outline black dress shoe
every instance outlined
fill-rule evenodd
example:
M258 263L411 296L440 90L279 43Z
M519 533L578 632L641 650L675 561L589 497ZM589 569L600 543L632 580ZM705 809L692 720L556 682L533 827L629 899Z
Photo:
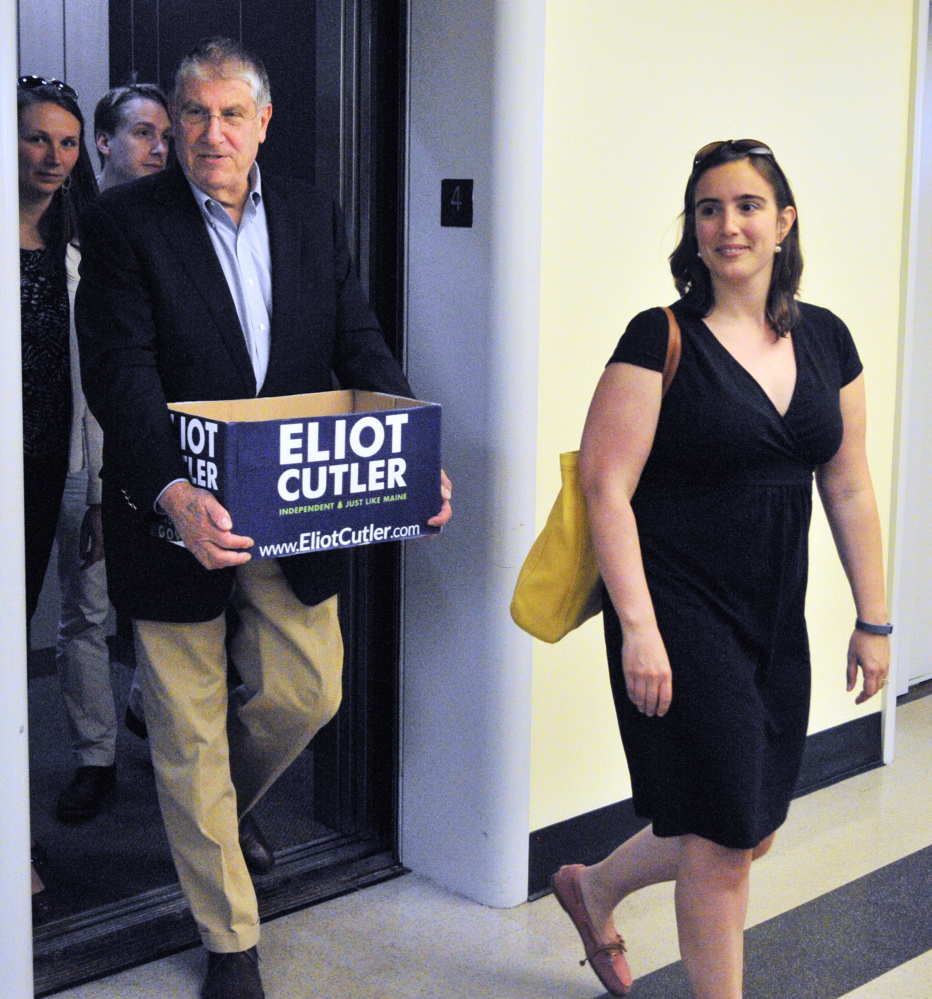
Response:
M34 923L38 924L49 920L53 913L53 907L49 897L49 892L44 886L41 889L32 893L31 900L32 916Z
M83 822L95 817L99 812L106 798L114 789L116 781L116 766L80 766L71 781L61 793L57 803L57 816L60 822Z
M263 874L272 868L275 863L275 855L264 836L255 819L248 813L239 820L239 842L247 868L251 874Z
M47 854L44 848L40 844L33 840L31 846L32 911L34 923L38 923L46 920L51 916L53 908L50 899L50 894L45 883L48 876L49 867Z
M222 953L208 952L208 968L201 994L202 999L265 999L258 966L259 960L256 946L245 951L230 953Z

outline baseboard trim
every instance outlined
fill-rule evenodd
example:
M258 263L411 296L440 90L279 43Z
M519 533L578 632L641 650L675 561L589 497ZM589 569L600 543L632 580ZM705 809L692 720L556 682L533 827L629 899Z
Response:
M807 738L800 776L794 797L799 797L883 765L882 740L882 714L878 711L814 734Z
M601 859L617 846L645 826L647 822L635 814L630 798L530 833L528 899L540 897L550 891L549 878L558 867L567 863L593 863ZM799 797L882 765L882 714L876 712L807 737L801 772L794 797Z

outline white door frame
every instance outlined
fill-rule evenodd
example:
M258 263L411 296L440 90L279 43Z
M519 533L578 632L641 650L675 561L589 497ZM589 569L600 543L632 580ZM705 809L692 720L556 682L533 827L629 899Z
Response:
M4 942L4 954L0 966L0 994L7 999L31 999L33 992L31 907L29 869L29 827L26 638L24 576L19 295L19 251L18 213L8 210L0 214L0 299L3 303L3 333L0 337L0 417L4 427L3 445L0 449L0 478L4 492L0 513L0 632L3 636L3 696L0 702L0 782L6 806L0 828L0 937ZM15 69L17 65L16 0L0 0L0 95L0 203L10 206L18 203L16 135Z
M905 253L906 285L899 362L900 379L893 497L894 509L889 561L891 586L891 618L895 623L892 679L885 692L884 717L884 761L893 761L896 694L905 693L916 674L916 653L926 617L932 630L932 616L923 610L922 595L932 592L932 560L927 563L923 555L923 537L932 538L932 531L916 522L916 502L927 493L920 480L926 477L918 433L932 434L932 425L923 418L929 394L924 384L924 368L932 364L928 350L919 353L927 334L920 336L918 331L932 329L932 134L932 103L927 100L927 75L930 69L929 2L918 0L916 14L916 40L914 64L914 91L910 125L911 155L908 193L908 225ZM906 508L912 498L913 510Z

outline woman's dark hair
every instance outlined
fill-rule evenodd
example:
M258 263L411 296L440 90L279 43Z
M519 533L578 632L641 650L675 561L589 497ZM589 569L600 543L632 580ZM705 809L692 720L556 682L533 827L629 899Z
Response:
M773 155L766 146L757 142L750 151L745 147L750 140L713 144L714 148L706 155L698 155L686 187L684 202L682 238L670 257L671 271L682 302L689 310L703 317L708 316L715 304L714 292L709 271L698 254L695 218L695 198L698 181L707 171L726 163L746 158L773 189L778 212L791 205L795 210L795 201L788 180ZM803 267L797 218L781 242L781 252L775 256L766 305L766 319L779 336L785 336L798 322L799 314L796 299Z
M39 230L46 247L43 263L49 272L63 271L66 250L69 243L78 243L78 220L85 207L96 199L98 191L91 159L84 142L84 119L76 99L57 85L17 87L17 111L19 116L26 107L43 104L53 104L59 106L78 120L80 127L79 155L67 181L55 193L39 224Z

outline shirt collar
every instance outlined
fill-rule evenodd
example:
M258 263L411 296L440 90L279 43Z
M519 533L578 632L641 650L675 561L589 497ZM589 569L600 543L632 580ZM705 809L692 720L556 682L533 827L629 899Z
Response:
M256 209L262 200L261 175L258 164L254 162L249 172L249 184L250 190L246 200L251 201ZM218 202L195 185L185 173L185 178L199 207L209 214L213 206L224 210Z

